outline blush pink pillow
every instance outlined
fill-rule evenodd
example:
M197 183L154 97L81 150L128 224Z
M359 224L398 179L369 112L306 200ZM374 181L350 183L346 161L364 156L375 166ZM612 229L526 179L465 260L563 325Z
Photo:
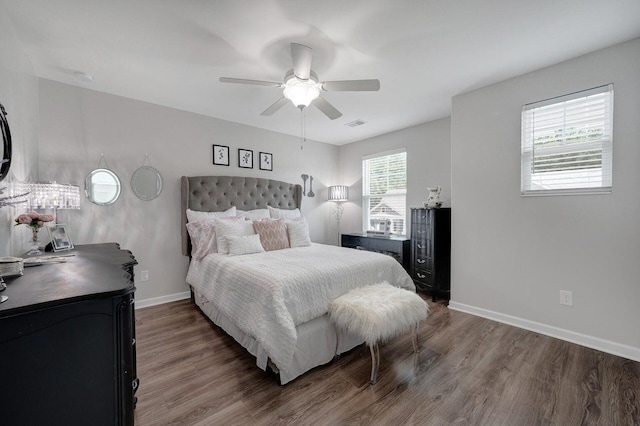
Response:
M192 244L192 250L191 254L193 259L200 261L206 256L211 253L217 253L218 249L217 246L215 220L200 220L202 221L191 222L186 225Z
M263 220L254 221L253 224L255 232L260 235L260 241L265 251L269 251L282 249L290 247L286 226L284 219L261 219Z

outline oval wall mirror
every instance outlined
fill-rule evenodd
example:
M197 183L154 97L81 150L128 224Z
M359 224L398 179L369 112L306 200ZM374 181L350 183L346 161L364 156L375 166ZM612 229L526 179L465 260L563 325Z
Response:
M6 112L3 105L0 103L0 125L2 136L2 143L0 146L0 181L2 181L7 175L9 171L11 163L12 151L11 136L8 122L6 118Z
M121 190L121 185L118 176L111 170L102 168L98 168L90 172L85 179L85 193L88 199L95 204L104 206L113 204L119 197Z
M154 168L150 166L141 166L132 174L131 183L132 189L137 197L144 201L149 201L155 199L160 195L162 188L162 180L159 172Z

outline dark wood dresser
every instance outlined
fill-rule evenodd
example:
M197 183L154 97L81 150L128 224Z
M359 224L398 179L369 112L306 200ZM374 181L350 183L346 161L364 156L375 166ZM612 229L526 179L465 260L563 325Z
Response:
M42 255L73 254L65 263L47 264L25 268L23 276L5 278L7 289L3 292L9 299L0 306L0 425L134 425L135 390L137 390L134 303L134 265L138 263L129 251L123 250L115 243L76 246L74 250Z
M405 236L391 236L387 238L369 236L365 233L358 234L342 234L341 239L341 245L344 247L359 249L378 252L392 256L401 263L407 272L409 272L410 266L410 239Z
M451 208L430 209L422 208L411 208L411 275L417 288L430 292L434 301L438 295L450 299L450 263L451 241Z

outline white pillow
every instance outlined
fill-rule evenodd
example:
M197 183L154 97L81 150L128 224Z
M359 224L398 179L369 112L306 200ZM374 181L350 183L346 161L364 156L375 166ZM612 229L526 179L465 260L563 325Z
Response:
M298 208L291 210L274 208L268 205L268 209L271 218L279 219L281 218L285 219L296 218L301 217L301 213Z
M260 241L260 237L257 233L253 235L243 236L227 236L226 239L229 250L229 255L232 256L241 255L264 252L265 251Z
M247 220L238 220L238 218L228 219L216 219L216 233L218 249L218 253L228 254L229 250L226 237L231 236L243 236L254 235L255 233L253 225L253 221Z
M291 248L309 246L311 245L311 242L309 234L308 223L304 220L293 220L295 221L290 221L286 224Z
M258 220L266 218L270 218L270 214L268 209L255 209L247 211L239 210L236 211L236 215L239 217L245 217L251 220Z
M234 206L223 212L215 212L195 211L188 208L186 212L188 222L191 222L208 219L214 219L226 217L236 217L236 207Z

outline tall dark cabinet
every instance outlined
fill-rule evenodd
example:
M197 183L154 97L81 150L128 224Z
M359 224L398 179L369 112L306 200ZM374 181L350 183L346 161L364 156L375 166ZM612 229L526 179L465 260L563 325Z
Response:
M123 250L115 243L76 246L74 250L63 253L71 255L66 262L26 268L23 276L7 278L7 289L3 292L9 299L0 306L0 425L134 425L135 392L138 386L136 367L134 299L135 290L133 268L137 262L129 251Z
M423 208L411 208L411 274L417 288L429 292L432 296L432 300L436 301L436 295L449 299L450 293L451 212L450 208L427 209Z

